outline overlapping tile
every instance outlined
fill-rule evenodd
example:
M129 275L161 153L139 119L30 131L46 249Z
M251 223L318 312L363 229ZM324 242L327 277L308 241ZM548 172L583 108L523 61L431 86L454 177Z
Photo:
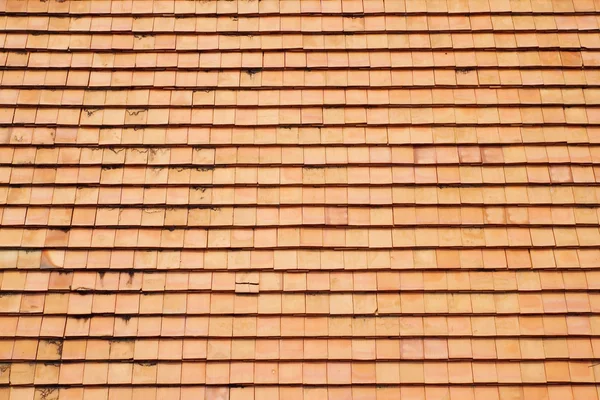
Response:
M598 399L600 370L599 220L600 66L600 2L593 0L286 0L182 1L168 0L30 1L0 0L0 397L10 399L319 399Z

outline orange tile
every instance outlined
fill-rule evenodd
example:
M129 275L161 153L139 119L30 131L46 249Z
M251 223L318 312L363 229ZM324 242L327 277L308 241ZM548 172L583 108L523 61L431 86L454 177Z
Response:
M590 386L595 376L582 360L598 347L587 338L598 328L588 314L597 309L593 268L598 262L594 181L597 135L592 107L598 100L595 75L572 68L599 64L593 51L573 52L568 49L596 46L591 2L431 2L427 4L375 0L371 2L307 1L184 5L173 1L75 4L8 2L0 25L10 31L25 26L45 34L6 33L6 45L15 49L0 58L7 69L0 74L7 103L0 120L15 125L0 129L4 158L14 166L0 167L0 181L12 186L0 188L3 258L2 289L36 291L4 296L5 308L20 315L6 317L2 333L32 338L6 342L3 348L12 358L56 360L57 345L46 340L34 346L36 336L79 336L63 343L64 366L15 364L6 379L23 384L93 384L99 386L59 391L64 397L305 398L597 398ZM142 343L84 339L97 336L150 337ZM14 387L12 397L39 398L39 389ZM169 363L104 363L133 357ZM110 272L133 266L145 273ZM81 287L96 293L62 293ZM290 29L311 35L275 34ZM60 317L64 315L98 314L91 318ZM132 29L142 35L115 38ZM146 388L105 387L133 383ZM67 18L42 17L49 10ZM222 386L258 383L256 388ZM296 383L328 386L299 388ZM561 383L542 388L545 381Z

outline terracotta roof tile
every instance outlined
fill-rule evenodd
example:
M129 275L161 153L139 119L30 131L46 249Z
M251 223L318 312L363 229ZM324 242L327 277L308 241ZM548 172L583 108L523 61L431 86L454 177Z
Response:
M374 0L178 2L173 0L48 2L6 0L0 3L0 66L0 180L0 397L14 398L347 399L597 398L598 298L595 268L600 260L596 180L598 175L598 6L593 0L445 1Z

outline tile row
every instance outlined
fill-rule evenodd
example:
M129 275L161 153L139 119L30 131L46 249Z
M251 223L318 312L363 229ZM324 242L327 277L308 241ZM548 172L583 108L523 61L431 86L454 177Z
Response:
M54 386L44 386L30 387L24 386L0 387L0 396L8 400L34 400L44 396L49 400L64 399L72 400L86 398L130 400L159 399L166 398L176 400L210 400L219 399L242 400L268 399L281 400L332 400L336 399L355 400L393 400L401 398L409 398L413 400L497 400L508 398L535 400L558 399L570 400L583 398L590 400L598 400L600 394L597 388L587 385L514 385L504 384L497 386L487 384L462 386L454 385L447 387L435 385L424 386L411 384L402 386L390 385L320 386L322 387L291 385L234 385L220 386L216 385L154 386L95 386L80 387L69 385L60 387Z
M168 227L164 228L81 228L61 229L39 228L20 228L0 227L0 243L1 247L66 248L174 248L178 249L259 248L312 248L316 247L335 248L390 248L485 247L569 247L573 246L594 247L600 242L600 230L596 227L543 227L539 228L515 227L462 227L432 228L419 226L412 228L403 227L387 228L355 227L333 228L308 227L246 228L213 228L209 229Z
M576 71L584 66L593 69L600 65L600 56L598 51L583 49L579 46L575 50L566 48L561 50L501 49L496 52L468 49L417 50L390 51L382 48L374 51L317 51L287 51L252 49L245 51L205 51L201 53L164 51L156 52L151 49L133 52L114 53L81 51L70 53L63 51L4 51L0 53L0 66L33 68L30 74L34 76L39 69L74 68L71 80L82 79L83 69L92 69L96 72L104 72L108 69L137 69L134 81L144 85L149 80L151 69L168 68L172 70L156 74L155 83L167 82L175 76L175 68L179 69L180 80L190 81L199 74L205 85L215 80L218 75L213 69L224 69L220 75L223 86L232 86L235 80L245 86L261 86L270 85L279 80L292 81L294 85L318 85L327 80L337 83L345 81L359 83L371 76L374 85L391 78L389 68L393 68L396 80L406 80L406 72L416 69L420 72L434 67L445 70L457 68L463 76L477 67L488 71L500 68L504 71L516 68L528 68L521 71L521 81L525 84L538 81L542 78L535 68L554 69L565 69L563 79L559 71L549 74L548 79L581 80L584 75L589 83L596 82L594 72ZM505 77L506 82L517 80L515 71ZM456 77L455 80L471 82L475 79L471 77ZM372 72L355 70L364 67L375 68ZM128 80L127 75L121 74L118 83ZM432 85L431 79L424 75L421 80ZM53 79L58 82L62 75L56 74ZM347 68L353 69L348 72L337 76ZM285 75L281 70L286 67L290 68ZM241 68L248 69L239 77ZM19 76L4 72L15 79ZM449 76L440 83L451 81ZM57 70L65 76L67 71ZM305 71L306 67L317 70ZM102 81L97 78L90 82Z
M174 186L170 187L108 186L31 186L22 184L13 186L0 186L0 204L28 206L53 205L59 206L78 205L108 205L112 206L133 205L150 207L166 205L176 207L189 206L209 206L216 207L238 205L341 205L408 205L519 205L570 205L574 204L596 206L600 201L600 187L591 184L574 186L563 185L547 186L538 185L486 186L461 186L429 185L384 187L355 186L345 187L334 186L326 187L312 186L264 187L218 187L202 186L186 187ZM62 220L70 218L69 214L65 213Z
M375 386L362 385L358 386L334 387L289 386L285 385L272 386L264 385L258 386L222 387L212 386L156 387L67 387L28 387L0 388L0 392L8 399L31 400L40 393L44 393L76 399L86 396L104 398L131 400L154 398L165 398L181 400L211 400L221 396L233 400L275 399L286 400L321 400L346 399L391 400L401 398L408 398L416 400L436 400L442 398L453 400L484 400L504 398L510 396L535 400L541 400L558 398L567 399L583 398L597 400L599 395L596 388L582 385L570 386L553 385L549 386L516 386L504 385L496 387L488 385L470 387L452 386L448 387L430 386L424 387L411 385L398 387L381 385Z
M341 165L273 166L254 167L250 166L228 167L209 167L205 165L168 167L159 165L124 166L118 165L88 166L31 167L27 166L0 167L0 183L16 185L46 185L50 184L69 185L77 184L82 185L97 184L110 186L119 185L124 190L131 186L148 185L170 185L162 189L173 189L191 185L204 185L233 186L234 204L251 204L256 203L260 189L269 190L274 185L284 185L276 192L270 192L273 196L293 188L302 191L301 185L314 185L326 189L331 185L334 192L340 195L342 189L346 198L352 197L351 192L369 184L382 189L391 184L411 187L415 185L458 184L497 185L518 185L528 183L538 184L561 183L596 183L597 166L588 165L566 165L562 164L540 164L485 166L472 165L448 166L349 166ZM23 187L8 188L15 195L22 192ZM193 186L190 190L200 190Z
M408 70L401 69L385 70L380 69L360 70L334 69L286 70L282 71L250 69L243 71L222 70L218 71L186 71L177 67L170 67L171 70L155 71L149 70L109 71L65 69L34 69L20 70L13 68L0 71L0 80L2 86L16 88L63 87L85 89L92 87L97 89L132 88L140 89L149 88L164 88L191 89L206 91L222 88L229 89L245 88L267 90L286 88L304 87L310 90L337 88L378 88L389 87L400 88L408 86L427 88L432 86L473 88L504 86L508 88L527 88L544 86L577 88L582 86L593 87L600 85L600 81L596 69L562 69L548 68L544 69L484 68L477 69L469 67L465 69L444 68L432 69L427 68Z
M292 89L274 90L211 90L207 91L155 89L114 90L52 89L0 89L0 104L6 106L19 105L111 107L118 106L156 107L165 106L222 106L241 107L294 106L338 106L367 105L376 107L384 105L459 105L511 105L515 106L546 105L592 106L600 104L600 88L472 88L396 89L308 89L296 90Z
M600 128L592 126L580 127L543 125L536 127L527 126L463 127L442 126L374 127L346 126L340 127L295 127L287 126L252 128L194 127L134 127L130 128L118 127L111 128L93 127L60 127L54 128L35 126L20 127L14 126L0 127L0 145L11 144L17 146L30 145L73 145L88 146L92 148L121 145L126 146L143 145L157 147L166 145L173 146L184 146L205 145L204 151L211 151L205 147L235 145L249 147L253 145L276 145L296 147L298 145L383 145L387 146L436 144L441 145L455 144L462 145L474 144L487 145L535 144L539 145L574 144L600 144ZM89 156L96 160L99 153ZM157 155L163 153L156 150Z
M7 0L2 3L0 12L11 13L38 13L83 15L90 14L106 15L187 14L233 15L256 14L360 14L412 14L435 13L463 14L474 13L521 13L525 14L536 13L588 13L600 10L600 6L589 0L551 0L547 1L531 0L507 0L487 1L473 0L457 2L450 0L427 0L417 3L407 0L330 0L323 2L316 0L288 0L283 3L277 0L263 0L257 3L252 1L220 2L193 2L189 4L174 0L148 0L144 1L130 0L83 1L72 4L52 3L37 4L33 1Z
M140 34L183 33L225 33L229 34L242 33L300 33L377 32L424 32L449 31L453 32L526 31L557 31L566 30L587 31L600 29L600 20L598 15L587 13L578 15L556 14L552 15L530 14L511 15L507 14L464 14L400 15L396 14L382 15L366 15L361 17L321 14L307 14L300 16L285 15L257 16L172 16L161 15L138 17L115 14L101 15L57 17L52 14L40 15L8 15L0 16L0 31L12 32L19 31L33 32L114 33L134 32Z
M508 398L535 400L558 399L570 400L584 398L590 400L598 400L600 395L597 388L587 385L533 385L517 386L506 384L496 386L487 384L462 386L454 385L447 387L434 385L426 386L410 384L402 386L390 385L320 386L322 387L291 385L234 385L220 386L216 385L154 386L108 386L96 387L92 386L80 387L69 385L60 387L54 386L45 386L30 387L24 386L0 387L0 395L7 400L34 400L46 395L47 400L92 398L130 400L159 399L166 398L176 400L210 400L219 399L242 400L268 399L281 400L332 400L336 399L355 400L393 400L401 398L409 398L413 400L497 400Z
M482 249L453 249L449 248L404 250L361 249L315 249L277 250L257 249L236 251L218 250L203 251L193 250L123 250L117 249L101 250L97 249L77 250L1 249L0 270L20 269L77 270L129 270L133 268L140 271L171 270L201 271L205 270L222 271L269 271L273 269L283 271L314 270L332 271L337 270L388 270L392 269L413 270L432 270L477 269L484 268L492 270L519 269L548 269L561 268L583 270L598 268L600 261L600 250L595 248L578 248Z
M443 316L437 315L413 316L298 316L264 315L258 316L193 316L189 315L153 316L48 316L36 315L0 316L0 336L6 338L87 338L134 338L147 337L178 338L182 337L201 338L273 338L286 337L290 338L327 337L343 338L408 337L412 338L427 337L437 338L456 337L534 337L555 339L559 337L597 337L600 332L600 317L596 315L492 315Z
M77 126L94 127L98 126L133 127L144 125L161 126L206 126L273 127L278 125L307 126L337 126L348 124L379 126L393 125L398 126L423 125L478 125L489 126L518 124L535 125L547 124L584 126L589 125L600 125L600 113L594 105L569 107L561 106L524 106L520 107L492 106L473 107L469 106L451 107L397 107L393 106L375 107L348 106L344 107L283 107L277 108L272 106L257 108L206 107L148 108L101 108L97 107L81 108L30 107L26 106L15 108L5 106L0 108L0 125L53 125L72 127Z
M554 144L483 144L478 145L445 143L429 145L422 144L408 145L391 144L383 146L377 144L369 146L357 143L332 143L327 146L310 143L302 145L282 146L251 144L238 146L201 146L141 147L112 145L107 147L62 145L52 146L0 146L0 165L53 167L58 169L64 166L91 166L96 165L120 167L147 166L208 166L212 167L227 166L259 166L330 165L366 164L373 165L433 165L440 167L447 165L490 165L506 164L515 166L519 164L600 164L600 145Z
M224 339L124 339L120 338L106 339L83 339L51 340L33 339L0 340L0 359L6 361L99 361L136 360L140 362L154 361L215 360L304 360L308 361L325 360L441 360L445 361L476 360L548 360L557 361L600 358L600 338L449 338L335 339L324 338Z
M156 384L270 384L339 385L364 384L477 384L492 383L533 384L562 382L595 383L600 380L600 369L584 361L530 361L512 362L494 361L422 362L414 361L398 362L394 361L362 362L280 362L266 361L244 362L210 362L191 361L185 362L130 363L80 362L55 364L41 363L12 363L0 376L0 381L14 385L91 385L124 384L143 385Z
M0 222L4 227L21 226L76 227L80 226L113 227L232 227L269 227L286 226L293 227L326 225L343 226L385 227L394 226L455 226L465 225L474 226L507 225L521 226L528 225L542 226L597 225L600 220L600 207L596 206L573 207L521 206L516 207L500 206L439 207L431 206L417 207L411 206L399 207L350 207L337 205L333 207L308 206L300 207L283 207L278 205L262 207L251 206L239 207L226 206L209 208L179 207L41 207L37 206L21 207L0 207Z
M236 293L213 292L209 293L99 293L91 294L84 292L58 293L4 294L0 300L1 315L42 314L46 316L57 315L101 315L105 316L126 315L148 316L173 315L184 315L188 316L209 315L262 316L267 315L325 315L332 317L347 315L355 316L370 315L384 316L389 315L434 316L463 315L542 315L557 314L598 315L600 311L600 294L580 292L554 293L541 292L529 293L421 293L413 292L391 293L354 293L350 292L314 293L257 293L250 288ZM252 335L251 330L244 335Z
M151 271L168 269L185 270L221 270L240 271L257 270L266 271L274 269L284 271L311 270L359 270L363 269L376 270L403 269L429 270L433 267L445 270L486 268L491 270L516 269L546 269L551 268L585 269L596 268L599 258L597 249L573 249L487 250L406 250L384 251L380 250L360 251L335 251L326 250L273 251L257 250L237 252L233 254L222 252L177 251L87 250L3 250L2 269L37 269L42 268L71 270L76 269L101 270L112 269L127 269L133 266L137 270ZM240 284L239 290L251 289Z
M124 32L117 34L89 33L19 33L8 32L0 34L0 42L5 50L83 51L151 51L155 50L188 51L277 50L366 50L417 50L450 49L457 51L465 49L497 49L518 51L522 49L546 49L579 50L583 48L597 51L600 47L600 39L597 31L564 32L560 31L549 33L509 31L501 32L479 33L472 31L437 33L425 30L421 33L385 33L323 34L319 32L308 33L252 34L243 33L235 34L208 34L200 35L196 33L168 34L155 34L147 35ZM298 67L306 67L306 53L290 53L285 66ZM272 21L272 26L276 27L276 21Z
M168 167L164 166L62 166L58 167L0 166L0 184L22 185L26 184L43 185L57 184L66 185L87 185L91 184L129 186L134 185L159 185L180 186L199 185L236 186L234 196L238 198L235 203L247 202L251 204L257 200L257 185L281 185L280 190L287 186L310 185L372 185L376 186L401 185L407 186L433 184L476 184L544 184L583 183L594 184L600 181L600 166L594 165L537 164L485 166L471 165L437 166L355 166L310 164L302 167L288 166L241 167L185 166Z
M418 226L414 228L355 228L313 228L305 227L251 228L213 229L185 228L124 228L120 229L96 228L75 228L65 229L0 227L0 246L7 248L17 247L34 248L73 248L84 249L91 248L104 249L109 248L140 249L246 249L257 248L276 249L327 248L331 249L346 248L378 248L387 249L418 248L454 248L458 247L473 248L490 247L494 248L551 247L596 247L600 241L600 230L596 227L544 227L538 228L516 227L452 227L440 228Z
M530 293L543 291L561 295L566 293L553 293L559 291L566 291L568 295L585 290L593 291L600 289L599 271L593 270L570 271L536 270L471 270L463 271L455 269L444 271L399 270L391 271L321 271L317 270L289 272L273 271L157 271L83 271L5 270L0 273L0 288L7 292L64 292L69 290L99 293L116 292L120 294L144 292L199 292L203 291L224 292L238 292L254 287L256 293L283 292L376 292L380 294L391 292L426 292L449 291L455 292L474 291L482 294L496 292L515 292ZM138 266L132 262L132 267Z

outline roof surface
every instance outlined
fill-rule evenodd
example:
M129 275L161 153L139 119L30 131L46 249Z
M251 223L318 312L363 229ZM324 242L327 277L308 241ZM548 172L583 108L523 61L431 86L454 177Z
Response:
M0 1L0 399L23 400L87 399L134 400L335 400L599 400L600 371L600 0L432 0L34 1Z

